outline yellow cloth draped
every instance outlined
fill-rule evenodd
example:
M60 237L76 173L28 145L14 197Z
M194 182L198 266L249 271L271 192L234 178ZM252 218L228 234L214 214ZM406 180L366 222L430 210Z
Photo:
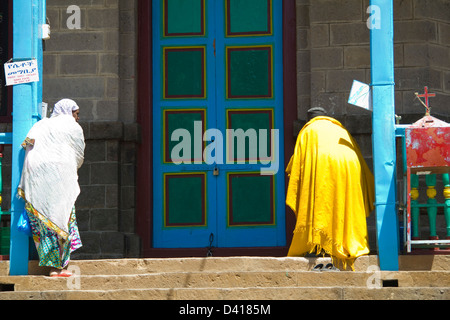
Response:
M314 252L319 253L324 252L330 255L336 265L341 265L344 269L349 265L353 270L353 264L356 258L369 253L366 219L374 208L374 178L363 157L355 140L339 121L329 117L321 116L313 119L307 123L299 133L293 155L285 171L290 175L286 199L286 203L294 212L297 219L293 237L288 256L300 256Z

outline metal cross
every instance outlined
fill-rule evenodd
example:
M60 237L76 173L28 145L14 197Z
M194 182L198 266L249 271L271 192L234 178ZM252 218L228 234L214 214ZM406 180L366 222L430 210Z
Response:
M425 91L425 93L423 94L417 94L416 92L416 96L420 98L422 97L425 98L425 106L427 109L427 113L429 113L429 98L432 97L436 97L436 94L428 92L428 88L426 85L424 89Z

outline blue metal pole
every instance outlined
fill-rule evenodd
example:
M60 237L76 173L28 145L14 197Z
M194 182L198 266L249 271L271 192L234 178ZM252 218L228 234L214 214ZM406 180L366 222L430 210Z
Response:
M379 19L371 24L371 72L373 116L373 150L375 185L375 198L378 250L380 269L394 271L398 270L398 244L399 238L396 198L396 168L395 125L394 73L393 28L393 0L370 0L372 18Z
M43 95L39 93L42 89L42 73L40 73L40 83L27 83L13 86L13 126L12 149L11 218L10 274L11 275L28 275L29 242L29 237L19 232L16 226L19 218L24 209L24 204L23 200L19 199L16 192L20 179L23 165L24 155L24 151L21 146L22 143L33 124L33 115L38 109L38 99ZM41 13L39 9L42 0L13 0L13 59L37 59L40 66L42 59L42 48L39 44L40 33L39 28Z

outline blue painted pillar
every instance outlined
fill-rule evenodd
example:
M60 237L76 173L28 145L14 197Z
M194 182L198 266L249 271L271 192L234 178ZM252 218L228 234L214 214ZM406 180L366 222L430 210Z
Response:
M381 270L389 270L394 271L398 270L398 243L399 237L396 199L396 167L395 124L394 72L393 27L393 0L371 0L369 14L371 14L369 26L371 30L371 70L373 117L373 150L375 185L375 203L379 262Z
M17 188L20 181L25 151L21 148L21 144L34 123L37 119L38 106L42 97L42 46L39 29L41 24L45 22L45 1L41 0L13 0L13 59L15 60L36 58L41 67L40 74L40 83L31 83L16 85L13 88L13 127L12 150L11 215L11 235L10 258L10 275L28 275L29 241L29 237L17 230L17 223L20 216L24 209L24 202L17 197Z

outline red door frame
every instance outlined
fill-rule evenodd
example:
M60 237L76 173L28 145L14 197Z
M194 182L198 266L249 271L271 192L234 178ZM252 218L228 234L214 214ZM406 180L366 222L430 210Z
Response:
M137 116L141 129L141 141L138 147L136 184L137 188L136 197L136 232L141 238L142 246L141 257L185 257L194 256L205 257L207 252L207 248L179 249L157 249L152 247L153 185L152 166L153 168L152 135L152 21L152 1L146 0L139 0L138 5L138 101ZM283 38L284 90L284 134L285 138L284 145L286 165L292 154L295 143L295 138L293 134L293 124L297 117L297 91L296 58L296 15L295 0L283 0ZM287 246L283 247L259 248L213 248L212 253L216 256L256 255L261 256L286 256L291 239L295 223L295 218L291 211L286 206L286 240Z

